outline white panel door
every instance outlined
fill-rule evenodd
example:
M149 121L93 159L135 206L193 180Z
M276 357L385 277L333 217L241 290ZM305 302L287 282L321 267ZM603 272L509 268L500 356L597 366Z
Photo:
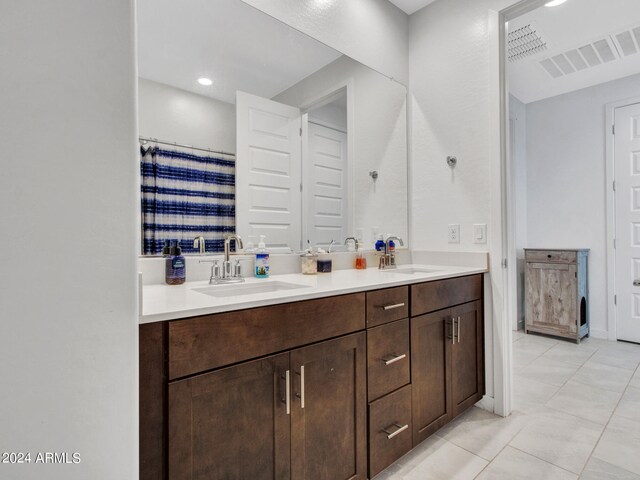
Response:
M301 249L301 139L300 135L301 117L299 109L243 92L237 92L236 99L237 140L236 177L236 229L239 236L266 235L267 248L273 252L285 252Z
M615 175L616 187L615 196L616 248L615 252L616 262L616 286L617 304L616 308L617 338L621 340L640 342L640 103L615 109Z
M347 236L351 235L348 228L348 216L347 141L346 133L314 123L309 122L307 144L308 154L304 156L305 184L307 234L312 245L329 246L332 239L341 244Z

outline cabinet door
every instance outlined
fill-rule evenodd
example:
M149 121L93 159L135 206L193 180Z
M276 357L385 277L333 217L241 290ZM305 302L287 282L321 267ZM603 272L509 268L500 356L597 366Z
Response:
M292 480L329 480L366 479L366 338L363 332L291 351L291 363L293 379L292 425L291 444Z
M168 448L169 478L173 480L194 479L221 480L270 480L290 479L290 417L287 413L285 400L286 388L285 378L289 365L289 354L282 354L208 373L169 384L169 431Z
M450 393L451 368L452 326L451 310L447 309L411 319L411 367L412 389L413 431L413 440L414 446L422 441L448 422L452 417L452 405Z
M577 266L573 264L527 263L525 284L526 298L526 321L528 325L545 329L551 333L576 333L577 329Z
M484 336L481 306L481 302L475 301L452 308L451 315L454 320L454 333L455 341L451 348L451 379L453 409L452 413L454 417L481 400L485 390L484 379L484 363L483 336Z

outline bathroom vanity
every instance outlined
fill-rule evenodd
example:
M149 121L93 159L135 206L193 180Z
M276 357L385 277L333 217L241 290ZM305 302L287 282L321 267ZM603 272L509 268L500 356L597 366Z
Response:
M280 299L251 297L234 305L210 306L212 313L193 316L177 308L165 315L156 312L140 319L140 479L362 479L371 478L483 397L484 389L483 269L458 269L454 272L421 273L333 272L328 286L320 284L280 293ZM174 292L174 302L187 301L187 288Z

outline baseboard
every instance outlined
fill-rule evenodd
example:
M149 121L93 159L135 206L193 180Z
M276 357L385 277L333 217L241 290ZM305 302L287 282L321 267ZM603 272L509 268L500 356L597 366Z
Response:
M480 401L475 404L475 406L491 413L495 413L494 402L495 404L494 398L487 395L485 395Z
M607 330L597 329L592 329L594 328L590 329L590 336L595 338L609 340L609 334Z

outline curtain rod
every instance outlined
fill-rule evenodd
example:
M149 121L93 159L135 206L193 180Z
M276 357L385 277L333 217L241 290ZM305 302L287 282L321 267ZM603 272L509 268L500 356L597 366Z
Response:
M231 156L235 157L235 153L231 153L222 151L218 151L210 149L201 148L190 145L180 144L176 142L169 142L163 141L153 138L139 137L139 142L143 145L149 142L157 143L167 145L184 148L202 151L206 152Z

